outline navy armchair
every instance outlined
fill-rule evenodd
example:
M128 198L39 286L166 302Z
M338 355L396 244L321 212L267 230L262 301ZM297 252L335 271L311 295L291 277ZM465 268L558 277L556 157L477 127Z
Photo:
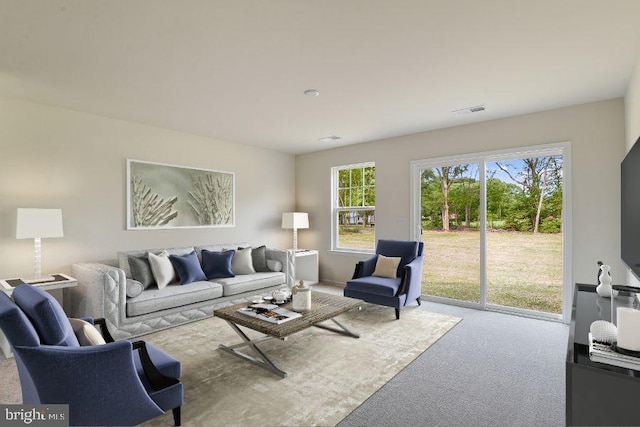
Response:
M114 425L121 426L138 424L172 410L176 427L180 425L180 408L183 402L183 387L179 379L181 372L180 362L153 346L142 341L113 341L104 322L94 322L102 328L102 336L92 325L92 319L84 318L89 324L82 337L74 328L57 301L48 293L40 289L23 283L14 289L12 298L0 291L0 327L12 345L19 374L24 404L69 404L69 425L99 426ZM93 345L85 345L88 339L98 341Z
M357 264L352 280L347 282L344 291L344 296L360 299L371 303L395 308L396 319L400 319L400 308L415 300L420 306L423 254L424 242L411 241L381 240L377 242L376 255ZM391 266L391 270L382 268Z

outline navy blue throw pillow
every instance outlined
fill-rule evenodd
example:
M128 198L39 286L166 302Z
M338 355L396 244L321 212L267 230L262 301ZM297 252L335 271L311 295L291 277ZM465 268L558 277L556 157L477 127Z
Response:
M191 253L182 256L176 255L169 255L170 260L178 274L181 284L185 285L193 282L206 280L206 277L200 265L196 252L192 251Z
M232 259L235 253L235 250L231 250L223 252L214 252L203 249L201 253L202 257L202 267L207 279L227 278L236 277L232 270Z

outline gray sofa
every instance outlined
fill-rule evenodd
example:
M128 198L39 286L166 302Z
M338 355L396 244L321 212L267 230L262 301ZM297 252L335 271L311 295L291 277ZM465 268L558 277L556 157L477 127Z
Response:
M214 309L238 303L245 302L253 296L270 294L274 290L293 286L293 263L291 253L285 250L266 248L265 254L270 267L277 271L260 272L237 275L233 277L194 282L187 285L171 284L162 289L153 286L142 291L139 295L132 297L127 296L127 287L134 287L140 285L132 277L127 256L142 256L150 252L155 253L165 250L170 254L185 255L195 250L201 262L201 253L203 249L219 252L223 249L236 249L240 246L247 248L248 244L225 244L196 247L166 248L118 252L118 259L99 263L77 263L72 265L72 275L78 280L78 285L68 289L64 296L65 307L71 317L91 316L97 318L104 318L112 335L117 339L134 337L212 316Z

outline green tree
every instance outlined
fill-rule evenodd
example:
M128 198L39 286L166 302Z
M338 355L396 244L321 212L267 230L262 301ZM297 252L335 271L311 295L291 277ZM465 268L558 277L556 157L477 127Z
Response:
M442 222L441 218L442 210L442 193L440 189L439 181L432 168L428 168L423 170L421 174L421 212L423 219L423 223L422 227L427 229L436 228L442 228Z
M547 156L545 157L540 157L521 159L517 161L505 162L496 162L495 165L508 175L512 180L520 185L521 189L521 196L518 201L525 214L529 217L531 228L534 233L538 233L545 200L553 197L555 193L562 190L562 156Z
M440 184L440 188L442 195L442 227L443 231L450 231L450 215L449 194L452 186L457 180L461 178L468 169L470 165L456 165L454 166L444 166L436 168L433 168Z

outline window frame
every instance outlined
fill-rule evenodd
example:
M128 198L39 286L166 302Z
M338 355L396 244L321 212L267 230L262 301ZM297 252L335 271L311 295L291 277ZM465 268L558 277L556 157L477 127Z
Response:
M336 252L359 253L375 253L375 224L374 227L374 245L371 249L357 248L351 248L338 246L339 242L339 227L338 214L341 212L364 211L373 211L375 217L376 205L365 205L366 201L366 191L362 191L362 206L348 206L344 207L340 206L340 190L347 188L351 190L355 188L360 188L364 190L372 187L376 190L375 177L375 161L364 162L331 167L331 251ZM351 181L349 187L340 187L340 181L339 177L340 171L357 169L360 168L363 170L363 175L362 186L358 186L354 187ZM364 174L364 169L369 167L374 167L374 185L365 185Z

